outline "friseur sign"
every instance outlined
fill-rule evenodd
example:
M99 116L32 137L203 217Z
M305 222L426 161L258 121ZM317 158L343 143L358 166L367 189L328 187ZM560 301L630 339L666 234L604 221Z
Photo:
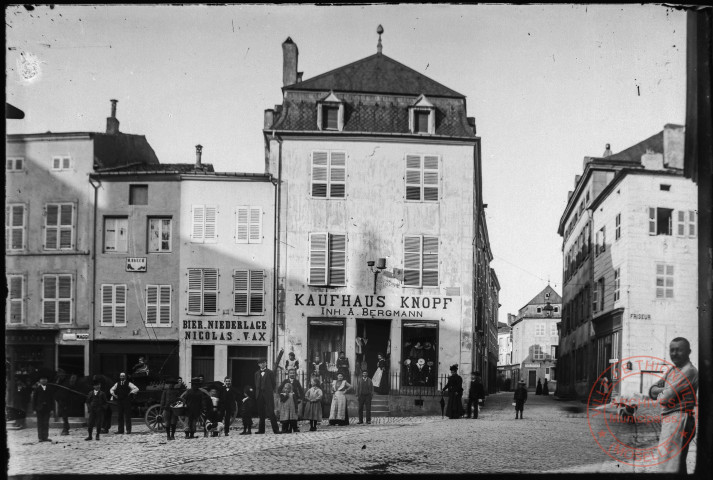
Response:
M294 293L294 307L310 307L311 313L323 316L369 317L392 317L423 318L425 311L434 313L448 311L454 309L454 298L446 296L414 296L406 295L398 296L346 294L298 293Z

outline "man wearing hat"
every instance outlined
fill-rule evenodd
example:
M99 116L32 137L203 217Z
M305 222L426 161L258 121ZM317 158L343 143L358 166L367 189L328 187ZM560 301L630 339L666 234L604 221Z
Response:
M33 392L32 401L32 407L37 416L37 426L39 442L51 442L48 437L49 435L49 425L51 413L54 411L54 402L53 393L47 384L49 379L46 374L41 374L38 384Z
M104 413L107 403L106 395L101 389L101 385L102 383L100 379L95 379L93 382L93 390L87 395L86 402L89 414L88 423L88 437L84 439L88 441L92 440L92 433L95 426L96 428L96 440L100 440L100 434Z
M163 414L163 419L167 435L167 440L175 440L175 433L178 417L172 410L171 405L177 401L181 393L181 391L177 388L178 380L170 378L165 381L166 385L166 389L163 390L160 403Z
M260 370L254 374L256 400L259 419L259 424L257 434L265 434L265 417L269 417L273 431L276 435L280 433L275 413L274 400L275 378L273 372L267 368L267 362L266 358L259 358L258 363Z
M118 429L117 434L123 434L125 430L127 434L131 434L132 421L131 417L132 399L139 391L138 387L128 380L125 372L121 372L119 376L119 381L114 384L110 389L110 393L117 402L118 408Z
M209 405L210 399L201 388L202 384L198 377L191 378L191 388L186 390L181 396L186 406L187 422L187 429L185 432L186 438L195 438L196 427L196 423L200 417L201 413L206 412L211 408L213 404Z
M356 391L358 402L358 410L359 424L363 424L363 415L364 407L366 407L366 416L367 424L371 424L371 406L374 389L373 383L366 370L362 370L361 374L361 378L357 380Z
M518 419L518 411L519 413L519 418L522 419L523 412L524 408L524 404L527 399L527 391L524 380L520 380L516 389L515 388L514 396L516 415L516 419Z
M221 403L222 403L224 411L224 435L228 437L231 423L236 411L236 407L239 400L242 400L242 395L236 388L232 386L232 379L229 377L224 377L224 389L222 393Z

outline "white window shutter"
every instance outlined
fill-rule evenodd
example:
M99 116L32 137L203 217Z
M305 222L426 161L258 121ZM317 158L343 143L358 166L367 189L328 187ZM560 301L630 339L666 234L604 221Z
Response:
M423 251L422 260L423 264L422 283L423 287L430 286L438 286L438 237L429 237L423 236Z
M126 309L127 285L115 285L115 325L126 325Z
M146 325L155 325L157 322L158 312L157 314L158 306L158 286L154 285L147 285L146 290Z
M203 269L203 313L206 314L210 313L214 314L218 312L218 279L219 277L217 269Z
M249 243L249 232L250 228L249 217L249 212L250 208L246 206L239 206L236 210L236 243Z
M312 285L327 285L327 245L327 233L311 233L309 236L309 276L308 283Z
M438 201L438 194L439 190L438 186L439 182L439 156L430 156L426 155L423 160L423 201Z
M159 325L171 325L171 285L161 285L159 288Z
M217 240L217 206L211 206L205 205L205 225L204 229L205 241L213 243Z
M329 252L328 256L329 264L329 268L328 285L346 285L346 235L342 234L331 234L329 237Z
M314 197L323 198L327 198L328 168L328 159L329 155L327 151L314 151L312 154L312 172L311 195Z
M54 275L45 275L43 278L43 323L56 323L57 292L57 277Z
M435 128L436 112L435 108L431 108L429 112L428 128L428 132L431 134L435 134Z
M422 236L404 236L404 286L417 287L421 287L421 246Z
M421 188L422 180L421 157L417 155L406 155L406 200L412 200L416 201L421 200Z
M250 277L249 276L250 286L249 284L250 291L249 314L260 315L264 313L264 280L265 278L263 270L251 270L249 273Z
M649 234L652 235L656 235L656 229L657 227L656 222L656 208L649 208Z
M338 131L342 131L344 127L344 113L345 109L344 107L344 103L340 103L338 109Z
M330 153L329 178L329 198L345 198L346 176L346 153L344 152L335 151Z
M192 205L192 222L191 237L192 241L197 242L204 242L204 231L205 213L205 209L203 205Z
M261 243L262 239L262 211L261 207L249 207L249 243Z
M234 313L238 315L247 315L249 312L248 298L249 294L249 272L246 270L235 270L233 277Z
M188 269L188 313L197 315L202 313L202 271L199 269Z
M101 324L106 325L110 325L114 323L113 314L113 285L101 285Z

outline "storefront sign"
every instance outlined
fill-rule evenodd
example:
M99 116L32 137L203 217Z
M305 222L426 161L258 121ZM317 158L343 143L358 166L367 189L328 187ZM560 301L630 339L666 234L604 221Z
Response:
M231 342L237 344L258 344L263 345L269 343L271 339L271 323L267 320L253 320L248 318L237 320L182 320L182 326L185 340L202 341L220 341Z
M632 313L631 315L630 313L630 319L643 320L651 320L651 315L649 314L636 314Z
M126 265L126 271L131 272L147 272L147 257L128 257Z
M89 339L89 334L87 333L64 333L62 337L63 342L64 341L84 341Z
M370 317L391 317L424 318L424 311L433 312L439 312L448 311L450 305L452 311L454 298L439 296L399 296L338 294L294 293L294 306L301 307L315 307L319 310L312 313L323 316Z
M527 363L523 365L525 366L523 367L528 368L538 368L542 365L539 363Z

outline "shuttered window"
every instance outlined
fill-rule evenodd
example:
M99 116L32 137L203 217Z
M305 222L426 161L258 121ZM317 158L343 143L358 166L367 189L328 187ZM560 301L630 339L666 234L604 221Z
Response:
M63 203L59 204L47 204L45 207L45 239L44 250L70 250L74 248L74 215L75 208L74 204L68 203Z
M312 197L321 198L345 198L346 178L346 153L342 151L314 151L312 154L312 174L311 193Z
M346 285L346 235L342 234L316 233L311 233L309 239L309 275L308 284L313 285L320 285L341 286Z
M126 308L127 286L118 284L105 284L101 286L101 324L108 326L126 326Z
M438 202L439 178L439 157L432 155L420 155L408 154L406 157L406 200L411 201Z
M188 313L195 315L214 315L218 313L218 269L213 269L207 268L203 269L197 268L188 269Z
M67 324L72 322L73 316L73 282L72 275L43 275L42 282L42 310L43 308L42 322L46 324Z
M233 277L233 294L234 300L233 315L264 315L265 309L264 303L265 293L264 289L265 283L265 274L263 270L234 270Z
M106 217L104 220L104 253L124 253L128 252L128 217Z
M217 206L213 205L192 205L192 216L191 241L194 243L215 243L217 240Z
M7 204L6 209L5 236L6 240L6 251L14 251L23 250L26 246L26 235L25 206L21 204Z
M8 292L6 302L6 323L11 324L19 324L24 322L24 307L25 283L24 276L20 275L7 275Z
M438 237L417 235L417 236L404 236L404 278L403 283L405 287L425 287L438 286Z
M171 326L171 285L146 285L146 324L153 326Z
M251 206L240 206L236 208L236 243L262 243L262 208Z

